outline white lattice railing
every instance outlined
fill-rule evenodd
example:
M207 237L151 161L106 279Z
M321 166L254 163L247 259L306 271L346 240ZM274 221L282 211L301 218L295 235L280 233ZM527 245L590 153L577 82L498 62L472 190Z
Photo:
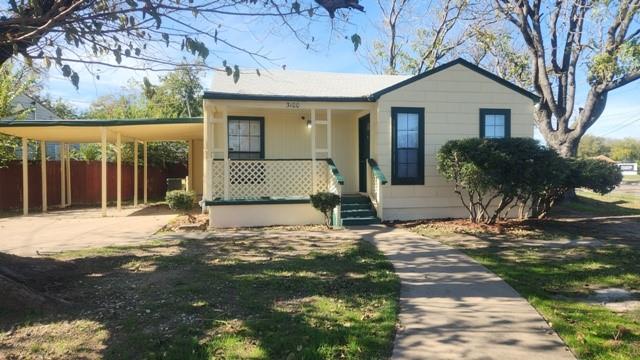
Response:
M225 160L213 160L209 182L211 190L211 199L225 199L229 200L242 199L273 198L303 198L320 191L329 191L341 195L341 184L332 170L335 166L332 162L318 159L315 163L315 178L313 174L313 160L228 160L229 175L225 178Z
M382 192L382 185L386 184L387 182L386 178L374 159L367 159L367 184L368 194L379 218L383 219Z

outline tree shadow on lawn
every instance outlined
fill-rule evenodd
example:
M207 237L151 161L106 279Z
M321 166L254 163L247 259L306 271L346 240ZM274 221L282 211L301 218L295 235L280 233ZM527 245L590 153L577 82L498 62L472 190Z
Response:
M66 285L57 289L55 294L70 301L74 305L56 312L15 315L1 319L2 331L13 329L0 348L0 355L20 354L24 356L71 357L204 359L211 358L272 358L276 359L383 358L390 355L395 328L399 283L392 267L373 246L362 241L352 241L351 245L329 251L320 250L302 255L289 256L285 246L271 250L259 249L266 257L257 256L256 260L238 259L240 252L229 253L227 246L237 250L237 239L221 239L212 237L205 240L187 240L137 247L117 248L97 256L91 255L72 260L82 274L81 279L58 280ZM72 353L56 353L55 344L47 344L47 333L58 325L78 322L93 324L85 331L72 336L87 336L86 344L80 338ZM42 335L37 345L29 342L29 333ZM58 342L70 342L63 333L54 335ZM90 336L100 333L106 335L93 341ZM45 329L32 329L32 325L45 325ZM252 241L261 241L258 234Z

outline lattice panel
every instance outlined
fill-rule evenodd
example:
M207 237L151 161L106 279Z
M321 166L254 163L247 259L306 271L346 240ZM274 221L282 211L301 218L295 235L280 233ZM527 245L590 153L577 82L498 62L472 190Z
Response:
M224 161L220 160L212 160L211 175L210 184L212 191L212 198L214 199L219 198L223 198L224 194Z

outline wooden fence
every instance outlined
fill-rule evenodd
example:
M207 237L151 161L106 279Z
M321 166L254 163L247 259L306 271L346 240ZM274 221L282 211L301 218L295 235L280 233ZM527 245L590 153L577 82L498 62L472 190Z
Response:
M101 161L75 161L71 160L71 197L72 205L100 205L101 197ZM0 168L0 211L21 209L23 196L22 183L22 161L10 161L7 167ZM183 178L187 176L187 167L183 164L174 164L164 168L148 166L148 196L150 200L163 199L166 191L166 178ZM47 161L47 202L49 207L54 207L60 204L60 161ZM34 209L41 208L41 165L39 161L29 161L29 207ZM133 164L122 164L122 202L133 201ZM107 193L108 201L116 202L116 163L107 163ZM139 201L141 204L143 197L143 169L141 165L138 170L139 182Z

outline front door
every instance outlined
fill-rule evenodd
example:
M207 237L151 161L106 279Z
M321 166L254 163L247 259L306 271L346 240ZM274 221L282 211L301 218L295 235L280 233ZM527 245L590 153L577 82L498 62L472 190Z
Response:
M370 118L369 114L359 118L359 130L358 134L359 142L358 150L359 162L359 192L367 192L367 160L370 156Z

